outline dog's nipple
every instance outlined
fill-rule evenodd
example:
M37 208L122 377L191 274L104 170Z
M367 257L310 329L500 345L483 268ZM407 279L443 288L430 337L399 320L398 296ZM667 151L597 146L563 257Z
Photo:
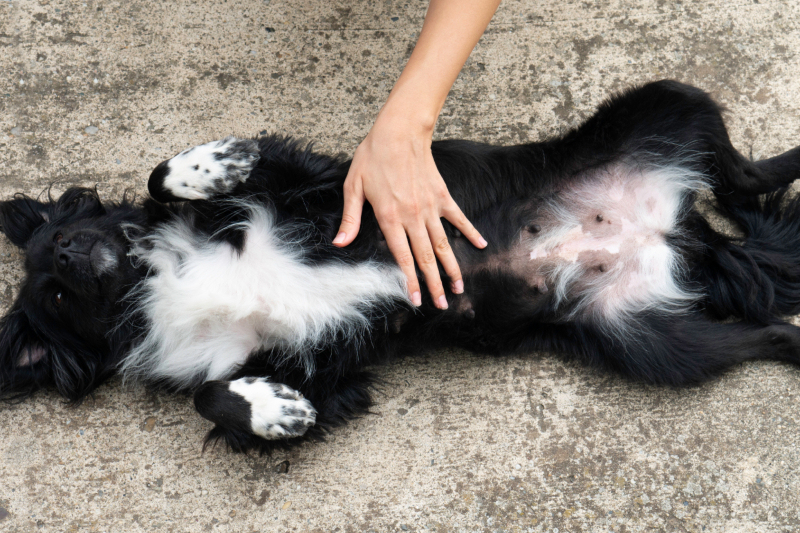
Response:
M549 289L545 281L544 277L540 277L534 280L534 287L536 291L542 294L548 293Z

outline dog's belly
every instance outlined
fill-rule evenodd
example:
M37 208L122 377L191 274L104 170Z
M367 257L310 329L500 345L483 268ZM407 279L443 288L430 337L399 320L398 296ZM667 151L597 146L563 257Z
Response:
M150 325L148 333L126 358L122 369L125 374L163 380L182 386L193 386L206 380L227 378L256 350L277 349L276 355L294 359L286 363L304 365L309 373L313 370L312 350L337 338L363 335L370 324L370 315L377 309L407 298L404 278L399 268L370 262L355 265L336 263L317 265L304 263L299 247L284 242L269 210L262 206L250 205L244 248L240 254L228 243L210 243L195 232L190 221L180 220L171 222L133 248L133 254L151 270L135 296Z
M681 308L698 297L682 284L683 263L677 252L667 241L667 235L676 235L679 221L687 205L686 196L705 186L701 175L681 167L642 168L632 165L620 164L586 176L567 189L537 205L532 215L532 222L522 229L505 258L514 274L522 277L541 294L553 299L557 306L569 306L571 319L587 313L613 321L652 306Z

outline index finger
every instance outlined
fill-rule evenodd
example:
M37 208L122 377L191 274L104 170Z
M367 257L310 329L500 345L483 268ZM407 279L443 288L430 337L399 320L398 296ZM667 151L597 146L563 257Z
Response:
M452 224L456 228L475 246L481 249L487 247L487 242L467 218L452 198L451 201L446 207L442 209L442 216Z

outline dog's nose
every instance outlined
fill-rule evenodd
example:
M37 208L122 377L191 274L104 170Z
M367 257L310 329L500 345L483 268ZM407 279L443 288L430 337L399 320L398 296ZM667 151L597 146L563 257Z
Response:
M71 260L71 254L67 251L59 251L57 258L60 267L67 269Z
M77 247L70 238L62 238L59 242L56 248L56 259L59 266L63 269L67 269L75 259L75 254L81 252L75 248Z

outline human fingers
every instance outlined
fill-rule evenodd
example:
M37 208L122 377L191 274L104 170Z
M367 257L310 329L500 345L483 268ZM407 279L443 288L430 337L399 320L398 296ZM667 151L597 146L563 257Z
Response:
M414 256L411 251L405 230L401 224L386 221L382 222L379 220L386 242L398 265L401 269L406 277L407 281L407 286L413 305L417 306L421 306L421 294L415 268Z
M435 305L440 309L446 309L448 306L441 280L435 255L428 230L424 224L416 224L411 227L406 227L406 231L408 235L414 257L419 268L423 274L430 293Z
M464 290L464 286L460 269L440 219L436 218L428 223L428 234L433 247L434 252L450 280L452 293L461 294Z
M487 246L487 242L467 218L452 198L442 210L442 216L452 224L456 228L476 247L482 249Z
M333 241L334 245L341 247L349 245L355 238L359 232L363 207L365 199L361 178L351 169L351 173L348 174L343 187L344 199L344 205L341 224L336 236Z

